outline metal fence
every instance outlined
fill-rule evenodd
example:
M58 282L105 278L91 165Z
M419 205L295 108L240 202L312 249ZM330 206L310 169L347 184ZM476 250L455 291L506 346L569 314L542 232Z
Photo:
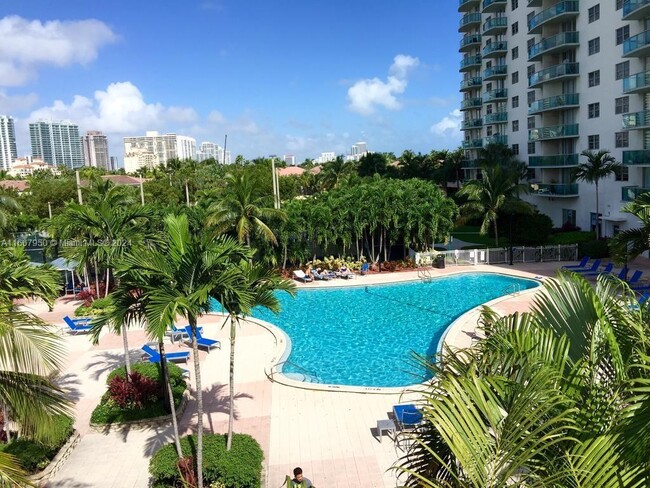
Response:
M426 266L435 265L439 255L444 255L445 265L456 265L505 264L510 262L510 248L504 247L502 248L455 250L436 252L426 252L420 253L412 252L411 256L419 266ZM578 256L578 247L576 243L572 245L564 245L533 247L516 246L512 248L512 263L524 263L558 261L569 261L576 260Z

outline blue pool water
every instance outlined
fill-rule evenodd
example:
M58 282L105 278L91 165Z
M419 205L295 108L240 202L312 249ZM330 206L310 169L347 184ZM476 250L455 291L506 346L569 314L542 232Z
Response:
M293 299L285 293L278 294L283 309L278 316L265 310L256 310L254 316L279 326L290 336L293 344L288 364L282 370L288 373L311 373L322 383L359 386L392 387L411 385L423 381L425 372L413 359L413 353L424 355L435 354L442 335L451 322L473 307L512 292L514 284L523 290L538 286L538 282L498 274L476 273L437 278L427 282L418 281L398 284L302 290Z

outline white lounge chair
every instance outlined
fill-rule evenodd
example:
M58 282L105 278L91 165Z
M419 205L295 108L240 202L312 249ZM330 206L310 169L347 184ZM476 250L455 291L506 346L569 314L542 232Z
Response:
M305 282L310 282L314 279L310 277L305 274L303 270L294 270L293 273L295 279Z

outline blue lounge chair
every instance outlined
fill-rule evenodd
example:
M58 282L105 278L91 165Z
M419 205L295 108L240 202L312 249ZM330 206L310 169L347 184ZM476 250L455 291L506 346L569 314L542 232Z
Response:
M177 328L176 326L172 325L171 330L171 339L172 343L176 340L180 339L181 340L189 338L188 334L185 328L189 326L184 326L181 328ZM203 332L203 327L198 327L199 332Z
M629 272L629 268L625 265L626 266L623 266L617 276L617 278L621 280L625 280Z
M361 267L360 272L361 275L365 275L368 273L369 269L369 263L365 262L367 263L363 263Z
M65 323L69 328L71 333L75 335L82 333L87 333L91 331L92 327L90 318L86 318L72 319L68 316L65 316L63 319Z
M578 265L570 265L562 266L561 270L562 269L585 269L587 264L590 259L588 256L584 256Z
M601 260L599 259L595 259L597 260L594 260L590 268L578 269L570 269L568 270L576 273L580 273L591 272L597 271L601 264Z
M628 282L629 285L632 285L638 282L640 279L644 271L636 270L631 277Z
M596 270L597 271L581 272L582 276L597 276L603 274L609 274L613 271L614 265L613 263L608 263L603 270L600 271Z
M421 423L423 417L421 411L416 408L414 404L402 404L393 406L393 410L397 423L401 430L414 428Z
M161 363L161 357L158 351L146 343L141 349L147 354L147 358L148 362L153 363ZM170 352L165 354L166 360L174 362L179 361L187 362L190 355L190 351L180 351L178 352Z
M208 349L208 351L213 347L221 348L221 344L219 340L216 340L202 337L201 331L197 329L196 339L197 337L197 343L199 347L204 347ZM188 340L191 341L193 336L192 330L190 326L186 326L185 329L188 335Z

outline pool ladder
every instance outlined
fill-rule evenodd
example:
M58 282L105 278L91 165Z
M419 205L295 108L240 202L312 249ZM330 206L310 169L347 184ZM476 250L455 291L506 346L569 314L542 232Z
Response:
M419 278L424 282L429 282L432 280L432 276L429 269L425 267L418 267L418 278Z
M503 293L503 295L511 295L515 296L520 294L521 288L520 284L514 283L504 288Z

